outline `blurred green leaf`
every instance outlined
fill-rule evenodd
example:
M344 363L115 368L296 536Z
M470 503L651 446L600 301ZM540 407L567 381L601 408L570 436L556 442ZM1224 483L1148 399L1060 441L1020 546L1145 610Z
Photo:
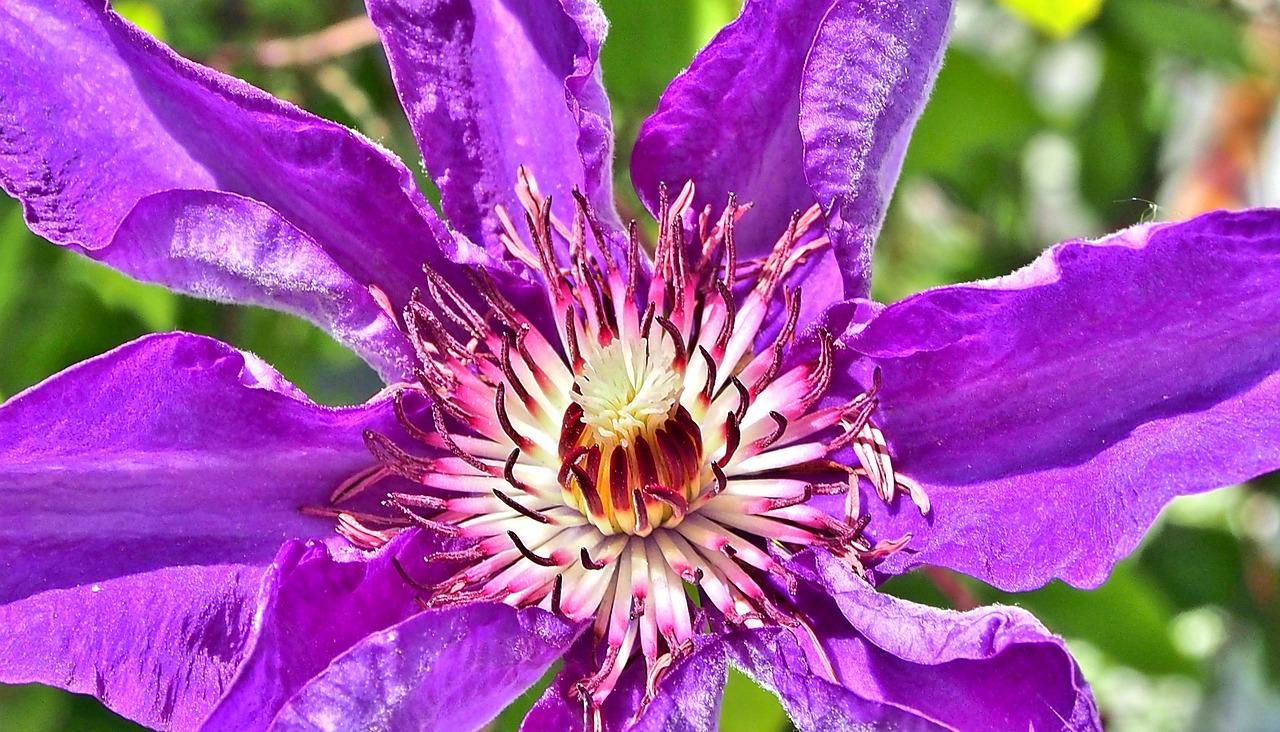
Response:
M517 732L520 728L522 721L537 701L551 684L559 673L563 666L562 662L556 661L544 674L541 679L532 686L500 713L492 725L493 732Z
M1088 640L1117 662L1150 674L1195 673L1197 669L1193 661L1180 653L1174 645L1167 630L1174 611L1159 587L1140 571L1132 560L1119 564L1105 584L1095 590L1082 590L1057 582L1034 592L1013 595L996 594L994 600L1024 606L1056 633Z
M1024 21L1051 36L1058 38L1064 38L1073 34L1086 24L1097 17L1103 5L1103 0L999 0L1002 5Z
M163 17L159 10L151 3L140 0L120 0L113 3L112 7L123 16L135 24L144 31L162 40L167 36Z
M1226 10L1200 2L1189 3L1182 0L1110 0L1106 6L1104 17L1107 22L1149 53L1166 53L1194 60L1240 68L1246 64L1243 42L1243 30L1236 17Z
M1045 123L1030 98L1016 78L1005 72L996 70L970 52L953 48L947 54L932 97L917 125L904 167L906 172L940 175L960 183L974 180L974 165L985 157L1016 157L1022 146Z
M107 308L123 311L134 316L150 331L168 331L176 327L179 296L160 286L138 282L118 272L79 256L67 256L62 258L67 280L81 284L93 292Z
M1149 183L1155 162L1156 138L1144 119L1149 88L1146 70L1138 51L1124 42L1107 44L1104 53L1104 75L1095 102L1080 131L1078 141L1081 158L1084 197L1108 220L1126 224L1134 219L1135 199L1154 199L1155 193ZM1146 201L1136 204L1144 208Z
M736 668L730 668L722 705L720 731L725 732L780 732L788 728L789 721L776 696L772 693L762 688Z

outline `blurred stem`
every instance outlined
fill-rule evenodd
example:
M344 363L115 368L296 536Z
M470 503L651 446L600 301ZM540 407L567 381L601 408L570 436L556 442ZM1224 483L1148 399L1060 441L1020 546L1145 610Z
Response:
M946 569L938 567L925 567L923 571L926 576L942 594L954 609L963 611L972 610L981 604L975 596L958 575Z
M318 65L344 56L377 43L378 36L375 28L367 16L362 14L335 23L317 32L290 38L267 39L255 45L251 52L252 61L261 67L272 68L301 67ZM245 55L240 48L233 46L224 46L215 53L209 62L216 67L225 69Z
M366 134L375 139L382 140L390 136L391 132L390 123L376 111L368 94L356 83L345 69L337 64L330 63L321 66L315 71L314 79L318 86L337 101L342 107L356 122L359 128Z

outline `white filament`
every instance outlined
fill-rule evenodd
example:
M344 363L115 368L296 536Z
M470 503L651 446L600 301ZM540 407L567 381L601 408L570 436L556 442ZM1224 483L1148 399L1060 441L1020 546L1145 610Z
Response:
M571 396L583 409L583 422L595 432L597 440L628 446L637 434L650 432L665 422L681 393L684 381L674 368L675 349L668 336L664 334L629 342L617 338L605 348L591 343L583 351L584 365L574 384L579 388Z

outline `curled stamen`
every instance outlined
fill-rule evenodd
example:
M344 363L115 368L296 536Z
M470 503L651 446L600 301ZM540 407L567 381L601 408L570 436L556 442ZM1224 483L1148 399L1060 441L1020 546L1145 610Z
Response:
M364 430L363 437L367 448L384 468L414 482L420 482L435 469L434 461L412 455L395 444L390 438L371 430Z
M738 393L739 401L737 406L733 415L738 423L740 424L745 417L750 406L751 400L750 393L743 383L735 376L730 379L730 382Z
M495 392L495 411L500 425L503 431L521 450L528 451L533 445L533 441L519 434L512 423L505 404L505 384L499 383Z
M717 354L723 354L734 329L736 314L736 302L731 289L725 282L717 280L715 286L725 307L726 313L720 330L713 344Z
M719 467L723 468L728 465L739 445L741 437L741 432L736 414L732 413L727 416L725 425L726 441L725 451L722 457L713 464Z
M704 384L700 392L704 400L710 401L717 379L717 369L715 360L703 346L698 347L699 352L703 357L706 363L707 376Z
M580 548L580 559L582 566L590 570L600 570L606 567L608 563L606 562L595 562L590 555L590 554L586 546Z
M773 432L757 441L753 448L758 451L763 451L778 441L786 432L788 425L788 421L785 416L776 411L771 410L768 414L770 418L774 420L775 424L775 428Z
M530 550L520 539L514 531L508 531L507 535L517 550L528 560L540 566L547 567L553 567L558 565L553 559L543 557Z
M547 516L524 506L514 499L504 493L497 488L493 488L492 493L501 501L506 505L517 512L540 523L549 524L552 520Z
M482 473L496 476L498 472L495 467L484 463L459 447L448 430L443 427L444 423L443 416L437 403L433 403L432 408L434 422L437 427L437 434L451 452L461 460Z
M676 352L671 366L679 372L683 372L685 366L687 362L687 357L686 348L681 334L678 328L669 319L660 315L655 317L656 322L665 330L672 340Z
M393 555L390 560L395 570L406 584L418 591L426 593L432 592L434 588L420 583L411 577L400 561L398 557Z

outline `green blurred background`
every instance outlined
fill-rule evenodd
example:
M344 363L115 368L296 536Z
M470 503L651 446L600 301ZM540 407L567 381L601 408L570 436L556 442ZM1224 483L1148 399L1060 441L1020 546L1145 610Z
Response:
M1280 204L1280 4L1273 0L960 0L955 37L931 103L919 125L876 257L875 296L888 302L930 286L999 275L1028 262L1047 245L1068 238L1097 235L1141 221L1184 217L1211 208ZM1174 502L1136 554L1121 564L1108 584L1090 593L1059 585L1012 596L945 573L915 575L891 581L888 591L937 605L998 601L1023 605L1068 639L1094 688L1111 730L1279 730L1280 649L1280 481L1266 480ZM213 335L264 357L319 401L336 404L362 400L379 387L371 372L323 333L286 315L190 300L128 279L43 243L26 231L18 206L5 199L0 209L0 395L9 396L74 363L148 332L176 328ZM356 0L133 0L116 4L122 12L190 57L232 72L316 113L360 129L414 163L420 160L395 99L384 60ZM668 81L737 9L735 0L605 1L612 25L603 61L619 139L618 188L631 198L626 162L633 135ZM0 688L0 732L137 729L91 700L40 687ZM730 680L723 717L724 730L771 732L790 728L772 696L737 675ZM514 729L528 697L498 720L497 729Z

